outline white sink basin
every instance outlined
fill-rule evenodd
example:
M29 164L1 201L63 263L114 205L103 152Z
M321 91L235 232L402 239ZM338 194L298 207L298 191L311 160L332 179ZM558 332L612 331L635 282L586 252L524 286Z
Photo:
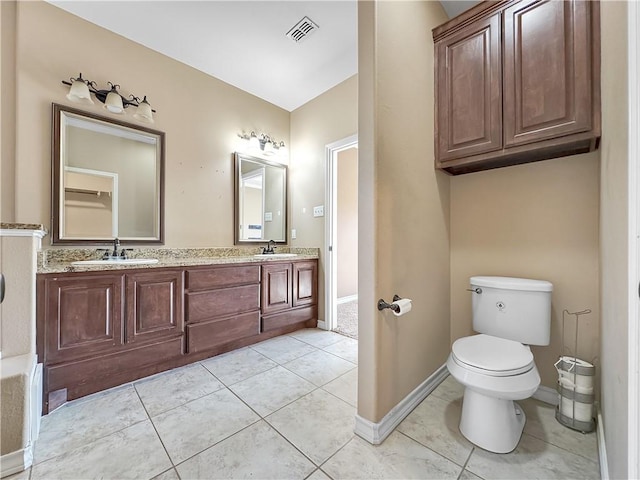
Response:
M158 259L150 259L135 258L131 259L108 259L90 260L76 261L71 263L72 265L79 266L104 265L128 265L149 264L153 264L158 263Z
M273 254L255 254L254 257L263 258L278 258L295 257L298 255L294 253L275 253Z

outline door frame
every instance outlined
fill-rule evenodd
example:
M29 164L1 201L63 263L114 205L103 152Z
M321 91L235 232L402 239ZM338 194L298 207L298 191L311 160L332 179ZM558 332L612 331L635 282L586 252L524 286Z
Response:
M325 185L326 189L325 194L325 259L325 321L318 326L330 331L337 327L337 256L334 248L337 236L337 161L339 152L358 146L358 136L355 134L325 146Z
M628 303L628 426L628 478L640 478L640 332L640 300L639 296L640 274L640 195L637 191L640 187L640 142L638 138L640 134L640 89L638 85L640 78L640 8L636 2L628 2L628 82L629 96L628 193L629 210L628 215L628 262L629 266Z

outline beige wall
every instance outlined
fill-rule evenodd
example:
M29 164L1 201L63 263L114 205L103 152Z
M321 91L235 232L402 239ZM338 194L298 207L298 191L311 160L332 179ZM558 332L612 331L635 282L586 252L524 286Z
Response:
M325 204L325 170L326 166L325 151L326 145L348 137L357 133L358 99L358 79L355 75L314 99L291 113L291 142L289 172L290 200L290 229L296 229L297 239L290 242L295 247L320 247L319 278L319 318L323 321L325 303L324 296L325 250L325 217L313 217L313 207Z
M601 2L602 54L602 109L601 184L600 238L601 246L601 296L602 300L601 351L602 384L600 397L610 478L627 478L627 438L628 430L627 377L628 373L627 360L628 322L633 320L628 317L628 298L627 294L628 276L627 230L628 198L627 178L628 174L628 133L627 48L627 2Z
M580 318L578 355L582 358L592 362L599 353L599 321L600 317L598 267L599 151L588 154L458 176L451 178L451 340L472 334L471 299L467 290L469 277L475 275L499 275L548 280L553 283L551 342L549 347L533 347L534 357L544 386L555 388L558 376L553 365L562 350L561 341L562 311L566 309L572 312L590 308L593 313ZM567 317L565 343L571 349L564 352L573 354L575 317Z
M15 95L10 93L15 91L16 15L16 3L12 1L0 1L0 91L4 94L0 95L0 219L9 222L14 221L14 198L15 186L14 182L15 168L15 108L16 104Z
M447 19L438 2L359 2L359 75L360 79L359 156L359 340L359 366L358 415L376 423L422 382L445 363L449 350L449 177L434 170L433 135L424 133L433 131L433 43L430 30ZM391 299L394 294L414 299L412 312L402 317L395 317L388 311L380 314L374 307L377 298Z
M357 147L353 147L338 153L337 158L337 217L336 221L337 227L336 237L337 273L337 297L339 298L357 295L358 259L358 153Z
M108 81L119 83L124 94L147 95L156 112L154 128L166 132L166 169L165 244L172 247L225 246L233 244L233 172L232 153L236 146L237 134L243 131L264 131L289 144L289 112L216 79L87 22L44 2L18 2L17 9L17 117L15 220L21 222L39 222L49 226L50 180L51 102L79 106L66 100L67 88L60 82L81 72L104 88ZM87 107L87 111L107 115L100 102ZM308 243L318 246L311 238Z

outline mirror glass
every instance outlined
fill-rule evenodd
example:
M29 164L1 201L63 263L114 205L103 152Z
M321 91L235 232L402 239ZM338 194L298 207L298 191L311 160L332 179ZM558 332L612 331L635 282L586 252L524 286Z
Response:
M163 243L164 167L164 133L59 105L53 104L52 224L52 244L81 244L104 243L117 237L124 243Z
M272 240L278 243L286 243L287 223L287 167L281 164L239 153L235 153L235 223L234 229L235 244L248 243L262 243Z

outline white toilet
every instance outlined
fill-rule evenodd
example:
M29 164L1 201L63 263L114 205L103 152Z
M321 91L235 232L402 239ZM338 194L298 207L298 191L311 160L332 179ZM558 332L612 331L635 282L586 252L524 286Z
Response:
M529 345L548 345L550 340L551 296L553 285L546 281L494 276L478 276L470 278L472 301L473 329L481 334L460 338L454 342L447 364L448 369L452 376L465 387L460 425L460 432L474 444L486 450L497 453L508 453L515 449L520 439L525 423L525 414L514 401L528 398L536 391L541 381Z

